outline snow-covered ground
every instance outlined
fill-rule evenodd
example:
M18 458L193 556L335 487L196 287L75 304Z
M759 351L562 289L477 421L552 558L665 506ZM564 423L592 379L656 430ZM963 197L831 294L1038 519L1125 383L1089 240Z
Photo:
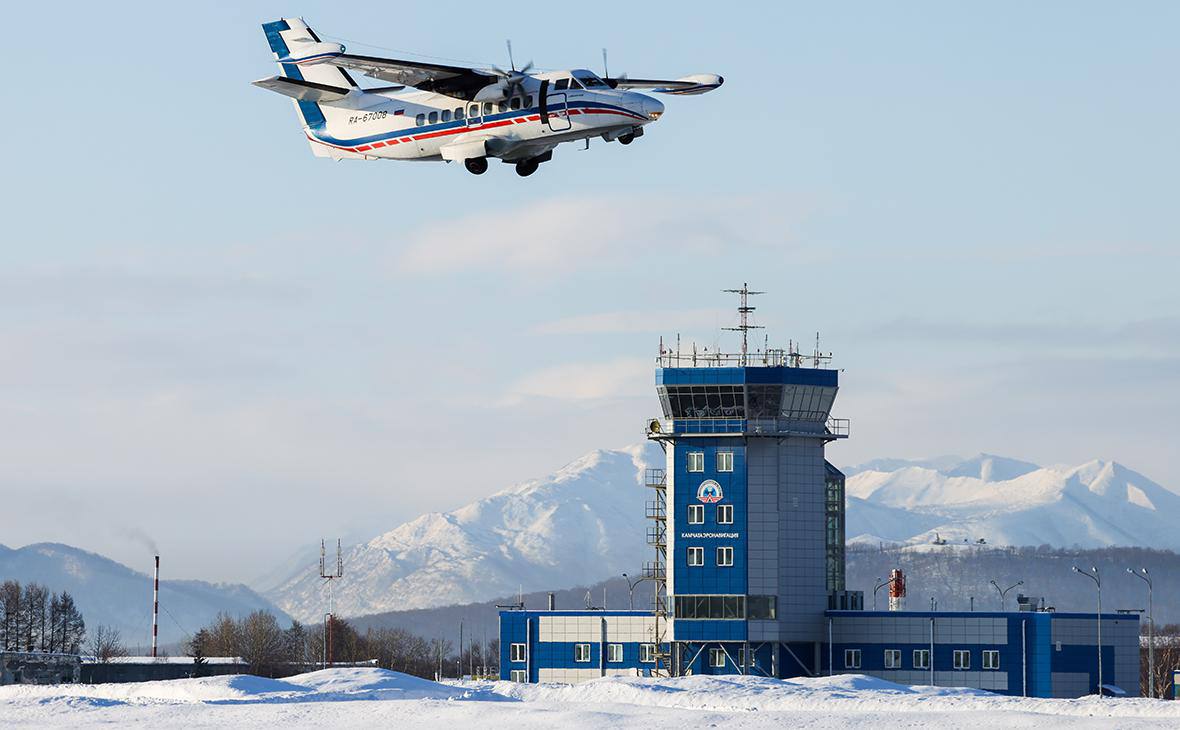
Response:
M474 682L441 684L379 669L353 668L318 671L279 681L244 675L129 684L0 687L0 723L7 727L68 727L141 725L153 727L434 727L593 728L710 727L741 728L777 727L812 728L875 727L1052 727L1068 723L1071 728L1148 728L1180 726L1180 703L1139 699L1046 700L1003 697L977 690L903 686L859 675L785 681L751 677L693 677L674 679L605 678L575 686Z

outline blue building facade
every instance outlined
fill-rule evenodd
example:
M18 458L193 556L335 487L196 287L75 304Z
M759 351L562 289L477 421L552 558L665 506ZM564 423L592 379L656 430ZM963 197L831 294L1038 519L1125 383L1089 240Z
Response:
M656 582L656 604L651 612L507 610L501 614L501 677L506 680L573 682L609 675L755 674L782 678L856 672L905 683L974 687L1009 694L1049 697L1086 695L1097 689L1097 616L1036 612L863 612L863 593L845 588L845 476L825 459L826 445L849 436L849 422L831 416L840 378L819 352L807 357L791 350L747 354L744 341L741 355L682 355L662 348L654 378L663 416L649 420L646 435L664 448L665 466L647 473L650 559L644 566L645 578ZM1138 618L1133 615L1103 615L1103 679L1132 694L1138 694ZM742 290L743 329L749 310Z

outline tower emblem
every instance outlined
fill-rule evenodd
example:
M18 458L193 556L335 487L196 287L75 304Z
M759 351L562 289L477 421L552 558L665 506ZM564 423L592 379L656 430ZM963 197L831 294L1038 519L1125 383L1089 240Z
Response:
M713 480L706 480L698 487L697 498L700 502L709 504L719 502L723 497L723 491L721 485L717 482Z

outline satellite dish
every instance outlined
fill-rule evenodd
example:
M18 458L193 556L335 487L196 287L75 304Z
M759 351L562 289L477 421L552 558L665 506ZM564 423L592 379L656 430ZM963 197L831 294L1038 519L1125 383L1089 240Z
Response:
M648 432L653 434L657 434L661 432L662 427L660 421L657 419L651 419L648 424Z

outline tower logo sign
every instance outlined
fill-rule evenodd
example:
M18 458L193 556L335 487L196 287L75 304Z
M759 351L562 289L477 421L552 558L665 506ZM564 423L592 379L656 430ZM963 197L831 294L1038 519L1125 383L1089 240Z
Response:
M697 493L697 498L700 502L708 504L720 502L723 497L723 491L721 485L717 482L713 480L705 480L699 487Z

